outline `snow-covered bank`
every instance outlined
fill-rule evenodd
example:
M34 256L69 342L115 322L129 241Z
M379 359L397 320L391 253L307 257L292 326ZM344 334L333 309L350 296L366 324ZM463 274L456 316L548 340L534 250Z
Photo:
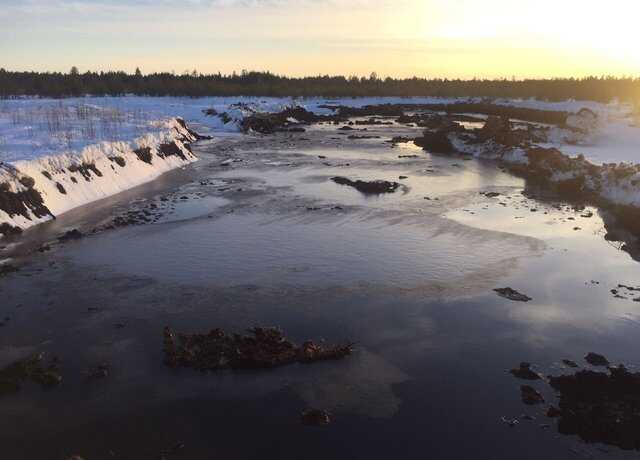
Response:
M158 131L144 135L130 142L121 141L103 142L85 147L77 153L67 153L8 163L0 163L0 234L14 233L53 218L71 209L112 195L150 181L167 171L183 166L197 160L189 145L200 137L190 129L182 119L176 118L158 123Z
M489 119L484 128L470 132L463 130L426 133L422 141L426 148L435 141L442 142L442 135L448 140L451 150L481 158L501 161L513 171L537 180L543 180L571 194L588 197L606 205L633 207L640 209L640 165L637 161L640 156L640 129L618 119L604 119L593 111L586 109L569 116L565 127L517 127L507 119L494 117ZM602 155L610 154L628 161L601 163L593 152L598 152ZM573 155L566 153L570 149L574 152L592 152L591 156L581 154ZM618 134L611 136L612 131Z

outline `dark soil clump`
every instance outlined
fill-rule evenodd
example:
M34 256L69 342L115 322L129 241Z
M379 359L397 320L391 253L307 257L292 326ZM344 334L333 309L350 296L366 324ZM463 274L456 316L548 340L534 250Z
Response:
M532 387L524 384L521 388L521 397L524 404L532 405L544 403L544 399L542 395L536 390Z
M17 272L20 270L18 268L10 264L0 264L0 277L13 273Z
M165 362L169 367L187 367L201 370L236 369L262 369L273 368L296 363L312 363L320 361L341 359L351 354L353 344L326 346L307 341L300 347L285 338L280 330L273 328L254 328L249 331L250 335L228 334L219 329L213 329L207 334L174 334L167 326L164 330L164 340Z
M538 380L542 377L537 373L531 370L530 364L526 362L522 362L519 367L511 370L510 371L511 374L520 379L529 380Z
M585 357L585 361L590 364L594 366L607 366L610 364L607 358L602 355L596 353L590 352Z
M81 174L87 182L91 181L92 177L92 173L98 177L102 177L102 172L92 163L82 163L78 165L73 165L68 168L69 172L75 173L77 172Z
M549 378L550 385L560 393L560 420L558 426L559 433L577 435L586 442L599 442L620 447L624 449L640 449L640 373L631 373L625 367L609 368L609 374L585 370L569 375Z
M436 131L425 131L422 137L420 137L414 140L414 144L432 153L443 154L449 154L457 152L449 139L447 130L438 130Z
M500 296L513 301L528 302L533 299L509 287L505 288L500 288L493 290Z
M171 142L169 143L165 143L160 145L158 149L158 157L165 158L169 156L176 156L185 161L187 160L185 155L175 142Z
M61 242L65 242L73 240L77 240L82 239L84 235L78 230L77 229L74 229L69 231L57 238Z
M0 396L17 392L25 381L30 380L44 387L50 387L58 385L63 380L55 362L45 366L43 354L38 354L23 360L18 361L0 370Z
M334 182L338 184L352 187L364 194L377 195L387 193L394 193L400 186L400 184L396 182L391 182L382 180L370 181L365 181L359 180L353 181L347 178L337 176L330 179Z
M134 150L134 152L140 160L146 163L151 164L152 164L152 157L151 148L149 147L145 147Z
M315 409L308 409L303 412L301 416L301 420L304 425L311 426L322 426L327 425L331 423L330 415L326 411Z

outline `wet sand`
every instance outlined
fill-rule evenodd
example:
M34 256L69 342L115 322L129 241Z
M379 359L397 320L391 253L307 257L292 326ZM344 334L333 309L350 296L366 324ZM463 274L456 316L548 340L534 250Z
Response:
M393 136L417 134L417 128L374 126L359 135L380 135L380 139L348 139L333 126L321 125L302 133L267 136L232 136L195 147L200 161L185 170L172 172L156 182L75 211L26 233L18 245L3 249L0 258L15 257L21 271L1 278L0 329L0 366L40 351L59 358L63 382L51 390L27 383L19 393L0 397L1 458L64 459L76 453L87 460L121 458L478 458L497 459L634 458L636 454L558 434L555 422L544 415L547 406L524 406L520 399L520 383L507 370L526 360L542 375L568 373L561 360L567 357L588 368L582 357L593 350L634 369L640 340L639 303L610 294L619 283L636 286L640 269L618 243L605 240L604 224L596 209L575 209L555 196L539 200L522 193L529 186L490 163L428 154L406 143L394 147L384 142ZM181 332L204 332L215 327L241 332L252 326L277 326L298 343L308 339L356 342L354 354L345 360L259 371L222 371L214 373L170 369L163 364L162 329L168 325ZM333 176L394 181L404 185L395 193L372 197L330 181ZM329 411L333 422L324 428L301 425L300 413L308 406ZM113 218L138 209L150 222L106 230ZM510 286L534 299L524 304L499 297L492 289ZM57 236L74 227L88 235L79 241L55 243ZM111 370L105 379L87 380L87 371L104 362ZM534 384L550 404L558 401L547 385ZM519 418L523 413L536 417L511 427L501 420ZM41 253L33 250L48 242L52 250Z

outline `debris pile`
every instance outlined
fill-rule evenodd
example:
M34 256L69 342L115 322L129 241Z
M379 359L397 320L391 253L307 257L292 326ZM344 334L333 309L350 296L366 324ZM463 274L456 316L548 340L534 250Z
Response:
M533 299L509 287L504 288L498 288L494 290L498 295L509 300L523 302L528 302Z

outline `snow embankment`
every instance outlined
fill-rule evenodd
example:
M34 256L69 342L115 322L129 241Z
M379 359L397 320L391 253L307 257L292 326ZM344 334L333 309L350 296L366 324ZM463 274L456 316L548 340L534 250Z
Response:
M531 178L545 180L572 194L588 195L606 204L640 208L640 128L633 126L628 118L605 118L586 108L569 116L563 127L516 129L508 120L491 118L483 129L471 134L455 132L446 133L452 148L461 153L503 162L513 170ZM613 158L615 162L597 161L608 157Z
M50 219L74 208L115 194L150 181L170 170L184 166L197 160L189 145L201 137L190 129L182 119L176 118L167 121L157 122L156 131L129 142L122 141L106 142L87 146L77 153L67 153L8 163L0 163L0 235L19 232L27 228Z

